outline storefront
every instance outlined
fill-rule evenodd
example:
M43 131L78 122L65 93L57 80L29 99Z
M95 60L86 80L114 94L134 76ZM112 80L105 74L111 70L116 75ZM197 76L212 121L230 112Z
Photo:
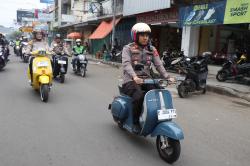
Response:
M197 5L188 6L180 8L180 24L183 28L183 35L182 48L187 56L195 56L203 52L208 51L212 52L215 58L221 58L221 60L226 59L227 56L235 53L242 50L250 48L250 39L249 41L250 33L249 23L250 21L250 12L249 10L250 0L240 0L236 2L231 0L225 1L216 2L207 4Z
M91 53L95 54L98 53L103 52L104 49L107 49L109 52L111 49L112 31L113 25L113 21L111 20L107 21L102 21L101 23L96 29L89 37L89 39L91 42ZM130 18L116 19L116 24L115 39L120 47L121 50L122 48L122 47L130 42L131 42L131 35L130 31L132 27L136 22L136 19L132 17Z
M170 9L159 10L157 11L140 14L137 15L137 22L143 22L149 24L152 30L151 38L152 42L152 44L159 50L160 54L168 48L175 50L180 50L181 46L181 34L182 34L181 30L178 25L178 10L175 8L168 8Z

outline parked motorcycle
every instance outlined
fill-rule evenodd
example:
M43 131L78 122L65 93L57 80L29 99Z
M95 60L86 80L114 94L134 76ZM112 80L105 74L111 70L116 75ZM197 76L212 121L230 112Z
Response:
M36 50L38 51L33 51L31 54L35 56L34 60L33 58L32 69L33 73L32 78L32 82L31 86L36 90L39 90L41 99L43 102L47 102L49 97L49 92L51 88L52 84L52 70L51 61L47 56L49 53L43 50ZM28 77L31 81L30 69L28 67Z
M176 110L173 106L171 93L163 88L163 83L168 84L168 81L157 79L144 79L144 85L156 85L160 89L156 89L146 92L144 99L144 107L141 114L140 119L141 130L138 135L146 137L146 136L151 135L152 137L156 137L156 146L159 154L162 159L168 163L172 163L179 159L181 149L180 140L185 139L181 128L175 123L176 122L171 121L177 117ZM114 120L118 125L122 129L126 130L131 133L134 133L133 128L133 119L132 98L123 94L121 86L119 87L120 95L114 98L112 104L108 105Z
M65 76L67 72L68 66L68 57L63 53L59 54L58 54L54 56L53 61L53 74L54 78L59 77L61 83L64 83L65 81Z
M82 55L78 55L77 58L76 62L75 60L76 65L76 69L75 72L74 70L75 74L79 74L83 77L84 77L86 76L87 66L88 61L87 60L86 55L80 54ZM73 66L73 61L72 63L72 68Z
M166 70L178 71L179 66L179 62L183 59L184 56L185 58L184 53L183 51L178 52L174 51L172 51L166 50L168 51L164 51L163 54L163 55L161 59Z
M206 93L206 83L208 72L208 59L211 53L207 52L200 56L192 58L187 58L183 59L182 64L183 64L181 68L180 67L181 73L184 73L184 77L178 77L177 82L178 80L177 88L178 94L181 98L185 98L188 97L189 94L193 92L200 91L204 94Z
M111 59L112 61L121 63L122 61L122 51L117 49L115 49L113 48L111 52L111 57L112 55Z
M238 56L234 55L227 60L223 65L221 70L219 70L216 76L216 79L221 82L223 82L227 80L241 80L245 77L250 77L250 63L246 63L246 56L245 54L241 54L243 55L239 58L241 59L237 61L237 57Z

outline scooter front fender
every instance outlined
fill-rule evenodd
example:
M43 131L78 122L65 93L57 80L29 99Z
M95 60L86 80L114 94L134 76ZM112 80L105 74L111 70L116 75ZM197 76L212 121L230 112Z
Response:
M184 135L182 129L174 122L170 121L168 122L163 122L158 124L155 128L151 134L152 137L158 136L159 135L168 137L176 140L180 140L184 139Z
M39 76L39 83L42 84L49 84L50 80L49 76L45 75L43 76Z

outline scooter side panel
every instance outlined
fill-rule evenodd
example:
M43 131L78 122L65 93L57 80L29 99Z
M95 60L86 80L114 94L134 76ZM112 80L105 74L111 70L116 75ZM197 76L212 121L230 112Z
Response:
M172 99L171 93L167 90L164 90L160 89L158 90L152 90L146 93L144 100L144 109L140 119L140 121L142 128L141 134L145 136L153 132L154 129L157 125L159 123L158 118L157 111L161 109L160 94L161 93L162 93L164 104L166 108L167 109L171 109L173 108Z
M113 100L113 101L111 105L111 111L112 115L118 118L122 121L126 119L128 117L129 111L131 108L132 99L130 97L124 96L119 96L117 97Z
M181 128L174 122L170 121L166 122L159 123L151 134L152 138L153 137L160 135L168 137L173 139L178 140L184 139L184 135Z

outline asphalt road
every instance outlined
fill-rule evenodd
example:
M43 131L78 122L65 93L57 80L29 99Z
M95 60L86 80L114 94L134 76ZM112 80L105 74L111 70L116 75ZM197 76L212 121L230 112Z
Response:
M0 72L0 166L113 166L163 166L168 165L159 158L155 145L155 139L138 137L120 130L113 121L110 112L106 109L113 97L117 92L117 85L120 71L114 68L108 66L97 64L90 64L88 70L86 78L82 78L73 74L70 67L65 84L54 82L48 103L41 102L39 95L29 86L26 74L27 64L22 63L18 58L12 56L11 60L5 70ZM177 122L184 129L185 139L181 142L182 148L181 156L178 161L172 165L180 166L249 166L250 160L250 104L238 99L218 95L211 93L204 95L195 95L187 99L180 99L176 94L174 86L169 88L173 92L174 104L178 112L178 117Z

